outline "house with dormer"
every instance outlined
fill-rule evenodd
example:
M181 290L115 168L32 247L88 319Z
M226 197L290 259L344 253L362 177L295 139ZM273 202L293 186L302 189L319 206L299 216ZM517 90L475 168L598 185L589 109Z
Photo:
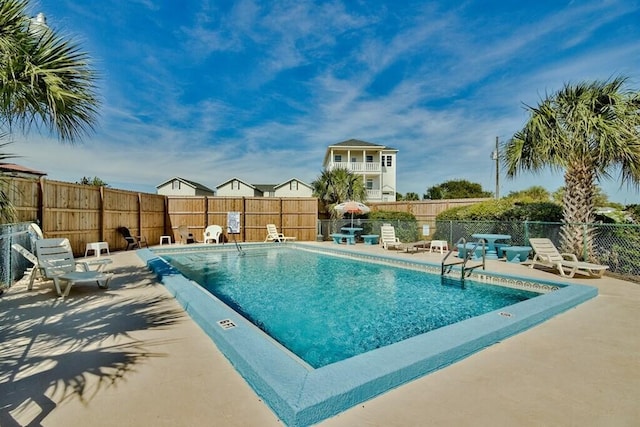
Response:
M396 201L396 189L397 149L387 146L354 139L350 139L329 146L324 157L323 168L327 170L342 168L362 176L367 195L367 201L374 202Z

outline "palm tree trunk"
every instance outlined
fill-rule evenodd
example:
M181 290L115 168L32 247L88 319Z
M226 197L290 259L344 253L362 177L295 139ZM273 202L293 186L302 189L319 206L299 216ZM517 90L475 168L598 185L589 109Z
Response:
M590 165L582 164L573 164L568 166L565 175L565 191L563 199L563 225L560 232L562 251L576 254L580 259L594 259L593 236L595 230L587 224L592 224L594 218L593 214L594 208L594 190L595 170Z

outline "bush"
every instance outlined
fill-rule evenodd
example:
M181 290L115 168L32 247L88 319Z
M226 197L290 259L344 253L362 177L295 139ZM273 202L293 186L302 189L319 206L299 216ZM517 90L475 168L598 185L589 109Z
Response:
M548 202L531 202L527 203L512 199L502 199L482 202L472 205L452 208L442 212L436 217L437 221L523 221L539 221L556 222L562 220L562 207L554 203Z
M408 212L388 211L377 211L369 213L370 225L373 230L378 230L382 223L391 223L395 228L395 235L403 242L411 242L420 240L420 235L418 231L418 223L414 215Z

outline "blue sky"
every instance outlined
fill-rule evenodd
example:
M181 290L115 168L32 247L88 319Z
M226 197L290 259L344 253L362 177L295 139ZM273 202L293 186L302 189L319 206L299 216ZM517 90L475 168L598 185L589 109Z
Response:
M505 141L524 125L527 118L523 105L537 105L541 98L568 83L627 75L630 89L640 90L640 0L606 0L517 2L485 0L453 2L448 1L356 0L330 1L207 1L113 0L87 3L75 0L37 0L32 13L43 12L49 25L76 39L91 56L100 75L99 92L103 104L97 130L77 145L66 145L33 131L26 136L16 136L10 151L23 157L17 162L47 172L50 179L76 182L84 176L97 176L116 188L154 192L157 185L177 175L213 188L234 176L253 184L277 184L294 177L310 183L320 174L327 145L354 138L398 148L398 192L424 194L427 188L455 178L480 183L486 191L495 191L495 162L490 159L496 136ZM562 174L547 172L535 175L523 174L513 181L500 174L500 195L541 184L552 192L563 184ZM613 179L601 185L611 200L623 203L640 203L639 191L620 186L616 171Z

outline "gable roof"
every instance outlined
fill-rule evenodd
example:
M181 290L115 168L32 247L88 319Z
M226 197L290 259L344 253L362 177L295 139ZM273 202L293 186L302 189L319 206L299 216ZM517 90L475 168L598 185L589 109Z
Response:
M397 149L383 145L360 140L356 139L351 139L330 145L329 148L334 147L338 147L342 148L349 147L355 147L360 148L365 147L374 148L372 147L378 148L395 151L399 151Z
M274 186L273 188L274 190L279 188L293 181L296 181L307 187L311 189L313 189L314 188L310 185L299 179L295 178L292 178L288 180Z
M251 188L256 189L258 189L253 185L248 183L236 177L233 177L215 187L218 188L222 187L226 185L232 181L237 181Z
M155 187L159 188L175 180L178 180L193 188L197 190L205 191L213 193L216 193L211 189L197 182L179 177L174 177Z

